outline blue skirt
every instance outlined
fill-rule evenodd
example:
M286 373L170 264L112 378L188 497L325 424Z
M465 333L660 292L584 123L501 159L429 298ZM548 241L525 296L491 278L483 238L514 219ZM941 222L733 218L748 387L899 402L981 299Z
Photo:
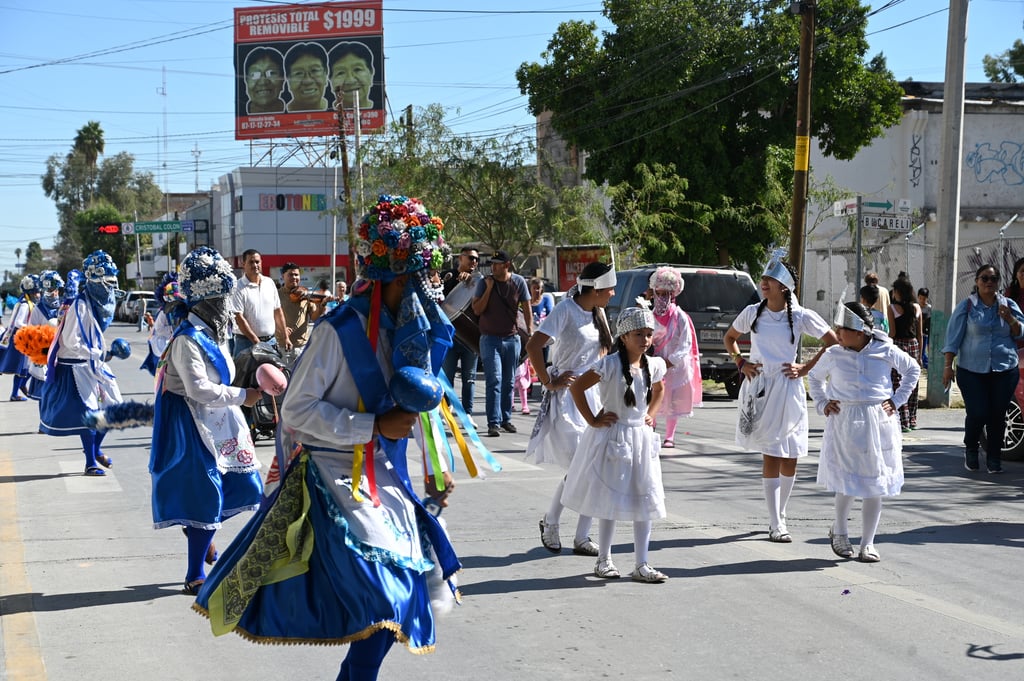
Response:
M15 348L13 338L9 347L0 351L0 374L12 374L20 376L28 375L28 358Z
M40 433L56 436L74 436L91 432L82 422L88 408L79 394L72 366L58 362L43 387L40 402Z
M221 521L241 512L255 510L259 507L263 489L259 471L221 473L217 466L216 458L201 438L184 397L170 392L163 392L156 400L149 470L152 477L152 511L155 528L181 525L210 529L219 529Z
M30 376L27 385L27 393L28 397L34 400L40 400L42 396L43 390L45 385L45 381L39 379L34 376Z
M155 376L159 359L157 356L156 357L150 348L147 355L147 356L140 368L149 372L150 374Z
M258 643L338 645L365 639L379 631L389 631L414 653L432 653L435 641L434 615L430 603L426 573L373 560L346 543L346 521L305 453L294 460L274 500L255 515L215 565L192 608L210 618L214 635L232 632Z

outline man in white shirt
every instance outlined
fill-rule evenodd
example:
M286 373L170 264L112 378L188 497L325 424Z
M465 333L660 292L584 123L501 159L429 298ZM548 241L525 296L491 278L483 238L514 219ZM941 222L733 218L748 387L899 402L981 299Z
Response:
M286 351L291 350L292 345L286 325L276 284L268 277L263 276L261 272L262 262L261 254L253 248L243 252L243 275L238 278L232 297L230 309L235 327L233 355L236 359L239 354L261 341L270 341L276 337L282 349Z

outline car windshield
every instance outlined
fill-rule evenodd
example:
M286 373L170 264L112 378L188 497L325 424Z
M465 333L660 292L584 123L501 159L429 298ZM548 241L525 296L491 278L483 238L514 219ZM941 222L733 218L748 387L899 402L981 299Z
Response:
M677 304L682 308L691 312L720 312L730 314L738 314L744 307L758 301L758 292L749 278L723 274L717 274L713 276L702 275L698 273L685 273L683 276L685 284L684 289L677 299Z

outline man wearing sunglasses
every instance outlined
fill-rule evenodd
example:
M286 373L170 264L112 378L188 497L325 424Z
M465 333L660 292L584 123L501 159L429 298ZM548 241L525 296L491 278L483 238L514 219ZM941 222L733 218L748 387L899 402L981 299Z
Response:
M452 348L447 352L442 369L454 387L456 370L461 366L462 387L461 392L461 400L467 413L472 416L475 391L475 380L478 368L478 353L455 337ZM447 297L458 284L463 283L468 286L471 279L476 275L479 262L478 249L470 246L465 246L460 250L458 266L442 276L443 293Z

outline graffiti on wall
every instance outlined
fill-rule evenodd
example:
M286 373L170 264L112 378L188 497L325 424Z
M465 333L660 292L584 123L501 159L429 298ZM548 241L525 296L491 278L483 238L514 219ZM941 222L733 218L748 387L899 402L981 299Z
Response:
M914 133L911 138L910 159L909 167L911 171L910 180L911 185L915 188L919 186L923 172L920 145L922 139L922 135Z
M1024 185L1024 147L1020 143L1004 140L997 148L993 148L989 143L975 144L975 150L967 154L966 161L968 166L973 170L977 183L996 183L1001 181L1008 185Z

